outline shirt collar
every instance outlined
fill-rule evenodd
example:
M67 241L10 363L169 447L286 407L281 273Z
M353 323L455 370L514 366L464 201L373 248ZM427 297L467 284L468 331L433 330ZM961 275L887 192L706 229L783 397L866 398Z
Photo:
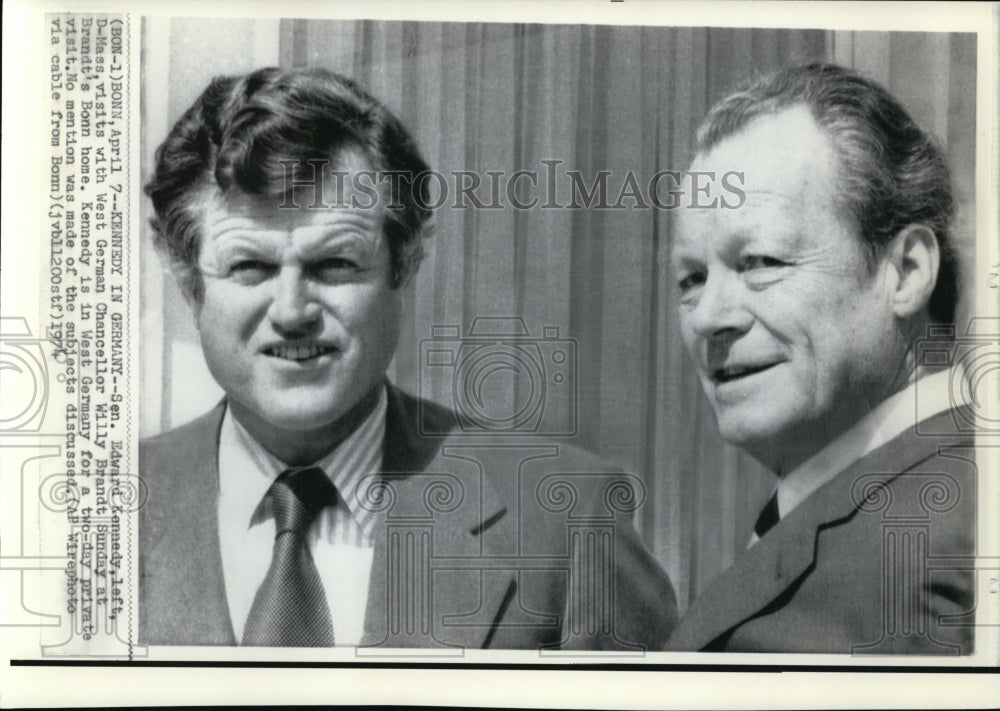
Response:
M887 443L918 423L949 409L966 404L966 389L953 387L955 379L964 377L960 370L950 369L926 375L880 403L867 415L819 452L783 477L777 488L779 516L784 517L817 489L857 460Z
M220 511L253 525L269 515L260 505L274 480L287 469L300 469L308 467L290 467L273 455L254 439L227 407L220 432ZM381 469L387 407L387 391L383 386L376 406L363 422L335 449L311 465L323 469L338 492L338 501L344 503L353 518L369 538L375 522L373 513L360 505L361 498L355 493L364 478Z

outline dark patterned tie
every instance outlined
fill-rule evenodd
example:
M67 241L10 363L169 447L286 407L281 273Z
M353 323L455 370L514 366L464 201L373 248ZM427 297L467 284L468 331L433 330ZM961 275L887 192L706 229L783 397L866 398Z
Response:
M761 512L754 526L754 531L760 539L779 521L779 510L778 506L777 491L769 500Z
M275 538L272 562L265 578L257 592L245 626L242 646L334 646L332 622L323 587L307 544L306 534L318 513L325 507L334 503L336 495L333 485L321 469L287 470L273 483L267 494L275 519Z

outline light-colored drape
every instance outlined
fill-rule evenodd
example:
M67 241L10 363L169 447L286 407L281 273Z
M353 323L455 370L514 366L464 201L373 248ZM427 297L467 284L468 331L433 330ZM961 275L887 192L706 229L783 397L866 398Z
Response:
M395 110L414 133L427 161L439 172L472 171L483 179L478 195L489 198L488 172L538 171L544 176L548 161L559 161L558 174L577 169L589 187L600 170L608 170L611 203L631 170L642 187L657 171L686 169L695 127L709 106L745 76L804 61L839 61L881 80L948 146L966 216L973 196L975 40L967 36L776 30L344 21L289 21L205 26L204 21L173 21L148 33L148 67L164 61L167 87L146 85L147 154L212 75L246 71L262 59L285 66L321 65L352 77ZM434 326L456 326L464 334L478 316L521 317L539 348L530 352L544 359L558 350L577 357L562 383L552 381L558 367L547 361L543 430L577 432L560 440L590 449L645 480L648 500L636 522L648 544L671 575L683 607L744 548L757 511L775 483L755 462L721 442L680 342L670 257L674 212L652 209L528 209L437 209L427 257L409 291L409 308L391 376L401 387L452 404L456 368L427 368L425 351ZM163 293L145 299L152 331L146 378L185 374L180 388L176 378L142 415L146 432L172 426L196 409L186 391L203 370L180 297L160 274L149 285ZM514 411L538 395L529 377L493 381L488 394ZM569 203L569 182L562 180L556 202ZM198 387L203 402L218 392ZM143 265L156 265L148 252Z

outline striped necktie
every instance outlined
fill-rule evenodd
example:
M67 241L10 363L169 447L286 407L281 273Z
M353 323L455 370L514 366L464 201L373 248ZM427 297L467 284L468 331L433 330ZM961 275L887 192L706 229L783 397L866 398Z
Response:
M242 646L334 646L334 637L331 617L322 583L307 545L307 533L320 510L336 502L336 490L321 468L314 468L284 471L272 485L267 494L275 520L275 537L272 561L266 576L257 592L245 626Z

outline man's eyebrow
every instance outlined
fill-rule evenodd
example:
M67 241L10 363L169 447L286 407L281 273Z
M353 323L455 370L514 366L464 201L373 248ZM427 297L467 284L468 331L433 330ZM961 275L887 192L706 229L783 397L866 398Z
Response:
M687 268L703 264L705 260L702 256L699 256L699 250L695 249L687 249L676 244L672 256L672 261L675 266Z

